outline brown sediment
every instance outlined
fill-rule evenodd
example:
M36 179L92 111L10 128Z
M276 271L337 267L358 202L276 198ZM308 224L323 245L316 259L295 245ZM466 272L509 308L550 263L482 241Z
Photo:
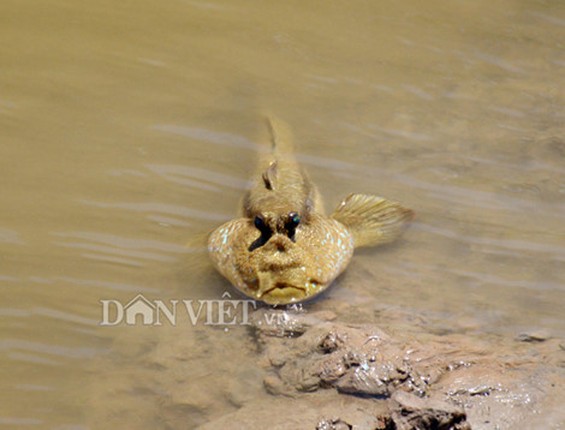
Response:
M207 326L161 328L157 340L154 331L139 329L116 342L122 359L111 366L106 365L104 376L96 374L90 409L100 427L127 422L170 428L227 429L302 429L339 430L349 428L359 430L465 430L557 429L564 421L565 346L562 339L535 332L513 338L444 332L437 334L419 329L411 332L396 324L385 330L374 324L345 323L343 316L328 310L274 309L263 307L251 313L249 326L224 328ZM195 365L203 360L210 364L205 368ZM110 404L102 400L109 397L116 400ZM389 320L395 316L387 312Z
M306 314L275 310L260 309L254 314L253 333L261 353L260 364L265 371L263 384L270 397L263 403L246 405L238 411L202 426L201 430L216 428L234 429L291 428L326 430L362 429L385 430L474 430L534 428L542 413L553 414L552 406L558 398L559 381L563 382L563 353L558 340L536 338L536 344L531 344L529 336L519 340L495 339L489 343L458 334L436 335L429 334L420 339L387 334L374 325L349 324L330 320L336 316L326 312ZM557 367L540 367L540 356ZM266 315L280 316L267 322Z

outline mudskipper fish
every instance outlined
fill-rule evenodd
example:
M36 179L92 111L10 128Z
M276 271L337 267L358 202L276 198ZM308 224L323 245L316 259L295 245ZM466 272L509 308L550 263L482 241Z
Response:
M252 188L244 195L241 217L225 223L212 232L208 241L209 254L217 270L239 290L249 297L274 305L300 302L320 294L344 271L353 254L354 248L380 245L393 241L401 234L408 222L413 216L413 212L397 203L374 195L351 194L342 201L330 216L325 215L320 194L303 169L299 166L293 153L291 134L287 124L271 117L266 120L270 129L271 151L260 157L257 177Z

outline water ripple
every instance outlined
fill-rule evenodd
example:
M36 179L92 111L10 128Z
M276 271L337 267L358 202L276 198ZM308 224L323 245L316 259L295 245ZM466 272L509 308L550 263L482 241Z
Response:
M18 339L0 339L0 351L12 352L18 351L22 351L38 353L66 358L91 358L100 353L100 349L85 347L71 347L44 343Z
M243 148L255 151L261 151L265 150L263 145L259 145L251 141L244 137L229 133L213 131L208 129L195 127L183 126L168 124L160 124L152 127L155 130L171 134L177 135L218 145L230 146L234 147Z
M531 210L529 211L542 211L547 214L555 214L555 216L563 216L558 213L565 213L565 205L558 203L548 202L542 203L529 201L495 193L450 185L446 185L428 182L421 179L412 177L408 175L393 175L398 182L406 184L415 189L422 189L428 191L433 198L439 200L447 201L454 205L463 206L481 207L485 209L519 211Z
M23 240L19 237L19 233L17 231L8 229L0 228L0 242L8 243L13 244L17 244L19 245L24 244Z
M188 252L187 251L186 247L177 244L148 239L128 238L115 235L91 232L74 231L76 232L64 232L54 233L52 234L59 237L84 239L117 247L134 250L143 249L150 249L180 254Z
M420 230L439 235L452 239L465 242L482 245L493 246L510 250L518 250L526 253L535 252L547 254L556 259L565 261L565 247L561 246L544 243L538 243L529 241L510 239L498 239L482 236L467 236L457 232L444 228L435 227L428 224L419 223L415 223L414 227Z
M80 199L81 203L89 206L101 208L122 209L138 212L155 213L159 213L203 220L212 221L227 221L233 216L229 214L222 214L194 209L183 206L154 202L131 203L125 202L110 203L104 202Z
M91 288L95 288L98 292L103 289L107 289L113 291L135 292L150 293L155 293L159 291L156 289L140 285L137 285L121 283L105 281L90 279L82 279L70 277L64 276L66 277L60 277L54 278L60 281L67 282L72 284Z
M0 425L15 425L22 426L39 425L43 424L43 420L35 419L36 418L13 417L0 417Z
M251 181L242 179L229 175L216 172L212 170L190 166L169 164L149 164L145 166L153 172L158 174L173 182L179 183L185 185L190 185L199 188L214 191L221 191L221 189L209 184L211 183L226 188L230 188L238 190L245 190L249 189L251 185Z

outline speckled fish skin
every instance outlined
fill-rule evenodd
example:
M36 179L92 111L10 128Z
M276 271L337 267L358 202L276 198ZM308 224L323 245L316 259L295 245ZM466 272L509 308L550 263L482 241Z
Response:
M274 305L300 302L315 296L325 290L346 268L356 246L372 246L393 241L401 232L414 213L398 204L376 196L352 194L343 201L330 217L324 215L322 202L317 189L293 157L290 132L287 125L271 117L267 119L271 135L272 152L260 158L258 175L253 187L243 198L243 216L223 224L210 234L208 245L209 254L217 270L239 290L249 297Z

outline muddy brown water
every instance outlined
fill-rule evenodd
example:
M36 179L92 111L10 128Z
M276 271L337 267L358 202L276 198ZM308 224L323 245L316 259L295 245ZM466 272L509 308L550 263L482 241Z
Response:
M103 298L126 303L138 294L154 299L217 299L232 289L213 271L201 242L206 232L234 216L264 134L260 113L269 110L293 126L300 159L324 194L328 211L348 192L374 193L398 200L417 211L417 219L401 241L385 248L358 253L344 276L310 309L335 311L338 320L373 323L393 332L463 333L481 339L497 336L511 339L526 332L559 338L565 336L565 50L565 5L561 2L524 0L431 2L310 1L261 2L245 1L65 1L23 2L4 0L0 6L0 187L0 428L90 429L120 423L127 428L191 428L248 403L266 399L247 329L183 325L100 327ZM178 375L157 357L169 348L190 365L190 375ZM185 350L169 346L178 337L187 341ZM186 380L185 390L171 382Z

